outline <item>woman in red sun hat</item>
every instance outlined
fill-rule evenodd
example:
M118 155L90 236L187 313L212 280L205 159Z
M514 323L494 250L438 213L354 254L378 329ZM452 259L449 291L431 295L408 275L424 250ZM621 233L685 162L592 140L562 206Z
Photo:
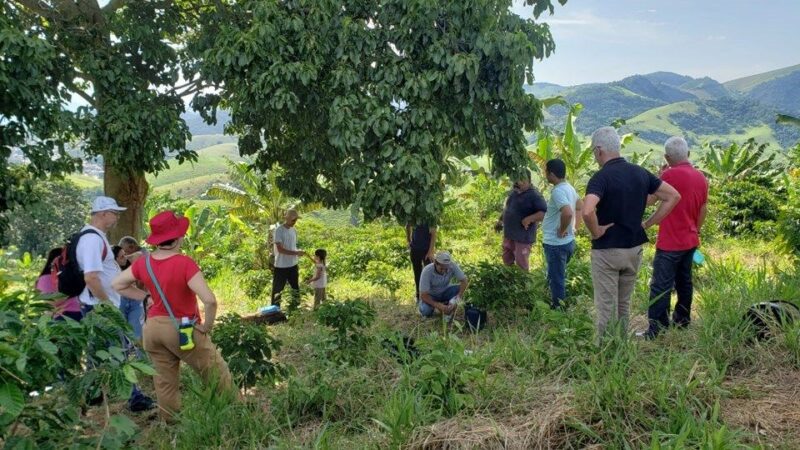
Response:
M143 330L143 347L150 357L157 373L154 377L156 393L162 417L168 421L173 421L173 414L180 410L179 373L180 360L189 365L207 382L213 379L218 381L218 389L230 389L232 385L230 373L226 363L208 335L215 321L217 301L195 261L180 252L189 223L189 218L177 216L173 211L164 211L150 219L151 234L145 241L157 248L148 255L138 259L127 269L117 276L112 283L113 288L126 297L153 303L146 315L146 320ZM197 301L198 296L204 307L205 321L201 318ZM148 292L138 289L135 285L137 281L142 282Z

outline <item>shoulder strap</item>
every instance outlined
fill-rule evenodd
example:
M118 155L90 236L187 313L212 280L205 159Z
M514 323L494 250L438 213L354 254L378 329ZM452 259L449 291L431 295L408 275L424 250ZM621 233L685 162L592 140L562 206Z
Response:
M176 329L180 330L180 327L175 317L167 299L152 269L151 260L151 256L152 255L148 254L145 261L147 271L166 309L176 328Z
M91 228L88 228L79 232L75 241L75 248L77 252L77 246L80 238L87 234L94 234L101 238L103 242L101 261L107 257L108 248L105 244L105 239L95 230Z

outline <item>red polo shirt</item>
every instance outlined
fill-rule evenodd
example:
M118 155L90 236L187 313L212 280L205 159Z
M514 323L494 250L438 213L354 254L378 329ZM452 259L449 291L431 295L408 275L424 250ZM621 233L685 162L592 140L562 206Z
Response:
M708 195L708 183L704 175L687 161L671 167L662 173L661 179L675 188L681 196L681 200L660 224L656 247L661 250L668 251L682 251L698 247L700 243L697 224L702 206L706 204Z

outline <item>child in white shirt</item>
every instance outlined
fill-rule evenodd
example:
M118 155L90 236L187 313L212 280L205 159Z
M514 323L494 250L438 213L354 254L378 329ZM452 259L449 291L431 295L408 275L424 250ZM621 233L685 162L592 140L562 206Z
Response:
M313 308L317 309L320 304L326 300L327 272L326 262L327 254L326 249L317 249L314 253L313 259L315 263L315 274L309 281L315 292L314 297L314 304Z

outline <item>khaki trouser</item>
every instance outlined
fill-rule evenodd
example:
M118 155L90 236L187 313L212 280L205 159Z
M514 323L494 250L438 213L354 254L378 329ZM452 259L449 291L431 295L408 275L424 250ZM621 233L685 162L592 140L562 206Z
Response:
M181 360L194 369L206 383L212 380L218 380L218 390L230 389L232 385L231 375L227 365L222 356L208 336L197 331L193 333L195 348L187 351L180 350L178 333L172 320L168 317L153 317L146 320L143 330L143 347L151 359L156 372L154 379L157 400L162 418L169 421L173 419L173 414L179 411L181 406L179 378L180 380L179 365Z
M643 251L641 245L633 248L596 249L591 252L592 277L596 315L596 326L598 339L602 338L610 321L615 320L619 321L623 330L627 330L630 311L631 298L635 287L638 271L641 263Z

